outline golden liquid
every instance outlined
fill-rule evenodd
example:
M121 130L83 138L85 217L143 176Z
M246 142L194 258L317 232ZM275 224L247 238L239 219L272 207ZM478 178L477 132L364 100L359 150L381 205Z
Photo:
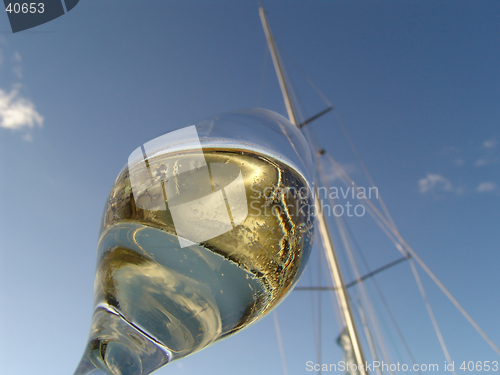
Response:
M168 208L164 210L145 210L136 205L130 182L130 174L139 173L138 169L125 167L118 177L107 200L102 221L98 250L98 263L95 281L95 311L87 350L76 374L83 373L90 360L95 366L115 374L148 374L173 359L181 358L247 326L274 307L291 289L304 267L311 249L313 225L308 209L312 205L309 187L302 175L283 161L248 149L212 148L203 150L206 163L230 163L239 167L243 178L249 213L243 222L226 233L192 246L180 248L171 213ZM152 176L158 176L167 169L190 159L190 150L154 157ZM138 200L157 199L144 193ZM196 187L196 180L188 182Z

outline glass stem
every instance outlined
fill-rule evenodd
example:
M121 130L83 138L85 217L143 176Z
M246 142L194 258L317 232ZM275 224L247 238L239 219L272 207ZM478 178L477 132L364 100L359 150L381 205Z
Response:
M107 367L103 364L96 365L90 358L90 352L88 348L86 348L85 352L77 368L74 373L74 375L114 375L106 368Z

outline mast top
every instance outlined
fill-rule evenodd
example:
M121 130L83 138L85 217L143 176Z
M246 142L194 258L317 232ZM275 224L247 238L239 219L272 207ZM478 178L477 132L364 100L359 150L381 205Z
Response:
M265 33L269 48L271 52L272 57L275 68L276 69L279 82L282 93L284 99L287 112L290 122L296 126L299 126L299 122L295 112L290 98L290 94L284 78L283 69L277 52L272 34L268 24L267 19L264 8L259 6L259 12L261 20Z

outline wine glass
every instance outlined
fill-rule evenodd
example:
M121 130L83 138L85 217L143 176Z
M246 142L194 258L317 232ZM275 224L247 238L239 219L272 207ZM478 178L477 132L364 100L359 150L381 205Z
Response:
M312 159L307 143L299 130L281 115L262 109L247 109L223 114L168 133L145 143L132 152L126 165L116 179L105 206L99 235L95 290L94 311L88 343L75 375L103 374L126 375L148 374L171 361L185 356L246 327L270 311L290 292L302 273L311 251L314 225L312 175Z

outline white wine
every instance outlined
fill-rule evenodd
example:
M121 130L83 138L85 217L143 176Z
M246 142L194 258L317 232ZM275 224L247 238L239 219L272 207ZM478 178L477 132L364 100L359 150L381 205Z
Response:
M179 173L167 173L193 160L192 149L156 155L148 161L148 177L140 166L125 167L118 177L108 197L101 225L95 286L95 309L89 341L83 359L75 374L85 373L87 368L100 368L106 373L126 375L147 374L174 359L181 358L247 326L278 304L291 289L304 268L312 246L313 220L308 209L312 204L311 190L305 178L290 163L257 150L241 147L203 148L210 178L209 192L220 190L223 183L216 178L217 165L232 165L240 168L246 207L235 207L227 189L224 196L231 220L232 229L203 241L178 238L180 231L172 203L181 188L185 191L207 189L199 174L194 173L183 180ZM162 177L162 191L151 189L133 193L133 185L139 179ZM192 222L205 220L203 212L193 209L192 215L198 216ZM191 230L194 236L201 236L198 230Z

